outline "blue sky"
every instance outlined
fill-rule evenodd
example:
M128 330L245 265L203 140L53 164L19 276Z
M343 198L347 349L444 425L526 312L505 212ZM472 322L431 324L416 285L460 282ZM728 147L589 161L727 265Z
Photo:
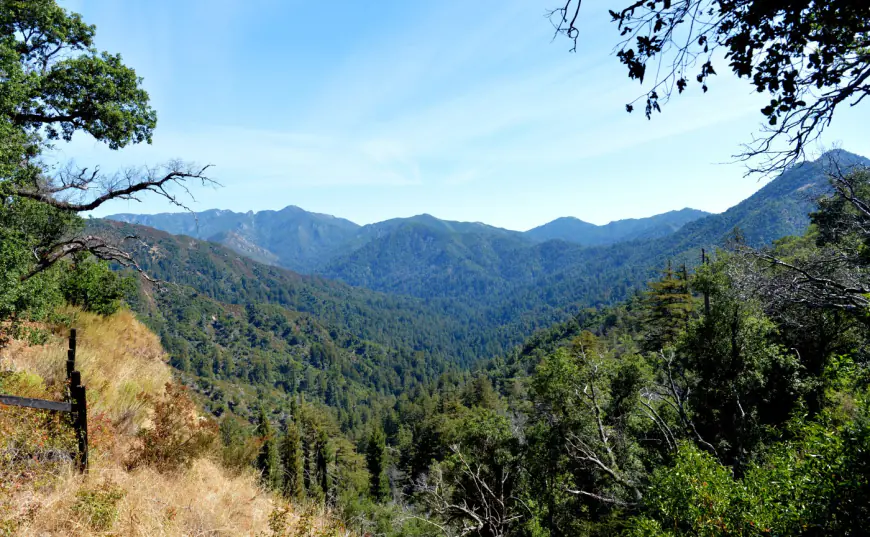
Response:
M724 211L764 185L757 177L745 177L743 164L726 164L758 127L766 97L753 93L747 81L732 77L723 63L706 96L693 87L648 122L640 113L626 114L623 105L641 92L611 53L619 37L602 0L584 0L580 45L574 54L565 39L552 40L552 27L544 15L555 0L398 1L166 0L61 0L61 4L97 26L97 46L120 54L143 78L159 117L153 143L112 152L82 135L60 149L57 157L109 169L131 165L154 164L173 158L216 165L212 174L223 188L194 188L194 210L217 208L239 211L278 209L290 204L364 223L424 213L451 220L479 221L521 231L565 215L600 224L623 218L647 216L688 206L713 212ZM841 110L821 143L870 156L870 106ZM159 198L149 198L140 202L116 202L95 215L123 212L151 213L175 210Z

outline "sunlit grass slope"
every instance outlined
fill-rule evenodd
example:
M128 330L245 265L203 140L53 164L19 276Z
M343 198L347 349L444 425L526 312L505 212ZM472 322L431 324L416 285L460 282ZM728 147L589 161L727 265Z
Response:
M337 535L336 525L330 525L329 533L318 533L324 525L325 515L308 510L300 518L280 499L260 488L253 471L238 473L225 469L211 453L201 455L178 471L160 472L149 464L130 465L131 453L136 449L138 432L150 427L154 399L161 397L172 376L158 338L126 310L106 318L70 309L62 313L65 322L51 327L34 327L49 333L43 344L37 345L14 339L0 354L0 393L52 399L62 398L69 325L78 328L77 365L88 391L91 468L86 476L76 473L67 454L73 447L72 437L60 416L27 409L0 407L0 535L44 536L63 535L185 536L204 535Z

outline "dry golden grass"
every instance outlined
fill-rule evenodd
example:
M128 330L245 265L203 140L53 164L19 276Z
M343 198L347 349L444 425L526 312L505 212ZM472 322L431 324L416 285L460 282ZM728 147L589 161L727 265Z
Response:
M75 536L108 535L138 536L255 535L268 529L268 517L274 506L274 500L256 486L256 482L252 475L232 477L215 463L207 459L200 459L184 472L176 474L161 474L150 468L141 468L129 473L119 466L98 466L85 478L73 473L62 477L54 490L42 497L30 499L40 503L38 510L30 523L21 528L17 534L24 536L65 535ZM89 513L75 509L78 491L107 485L122 491L123 496L116 504L116 519L109 529L95 528Z
M73 317L73 325L78 329L77 340L76 368L82 373L83 384L88 388L89 414L96 415L102 414L112 421L121 433L133 433L146 421L147 413L138 394L160 395L166 383L171 380L171 374L158 337L137 321L131 311L123 310L109 317L104 317L71 309L67 313ZM35 374L42 378L47 386L60 386L65 381L68 330L59 330L47 345L28 346L18 341L4 352L2 365L6 368Z
M0 499L0 533L27 536L205 536L270 535L269 514L287 505L259 487L253 471L234 474L208 457L197 459L190 467L175 473L161 473L145 465L129 472L125 463L136 434L148 421L150 405L142 394L159 396L172 375L157 337L125 310L107 318L71 310L78 333L77 365L88 389L89 431L92 446L90 474L82 476L69 465L45 465L43 475L35 475L31 464L27 476L19 477L22 485L3 489L11 497ZM20 394L44 397L49 393L59 394L65 375L67 332L58 328L47 344L33 347L15 341L0 355L0 370L19 371ZM286 535L327 535L316 531L328 518L323 512L301 518L290 513ZM339 535L333 529L328 535Z

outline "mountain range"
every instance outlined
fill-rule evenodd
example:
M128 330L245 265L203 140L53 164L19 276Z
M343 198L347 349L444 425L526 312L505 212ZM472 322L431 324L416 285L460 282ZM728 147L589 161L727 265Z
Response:
M570 217L561 218L525 232L514 231L475 222L461 222L442 220L428 214L393 219L362 226L342 218L308 211L292 205L280 210L239 213L216 209L195 213L185 212L148 215L117 214L106 217L112 220L143 225L178 235L185 235L222 244L255 260L304 273L326 272L330 262L367 244L409 227L427 228L439 233L483 236L527 243L538 243L556 239L585 246L606 245L631 240L664 236L678 230L687 223L710 214L696 209L683 209L645 218L620 220L601 226Z
M623 220L600 226L564 217L524 233L478 223L446 221L427 215L393 219L364 226L334 216L308 212L293 206L277 211L237 213L223 210L149 215L119 214L108 219L156 228L176 235L185 235L220 244L256 261L308 274L314 274L379 291L431 299L457 298L475 307L529 294L554 297L551 307L564 308L557 300L576 301L579 292L585 299L608 300L643 282L669 258L695 259L700 248L712 249L723 244L725 238L739 228L748 245L765 245L780 237L803 233L816 199L830 188L824 171L827 162L834 157L842 165L870 163L867 159L838 149L813 162L806 162L791 168L739 204L718 215L687 208L643 219ZM553 289L585 284L585 291L557 292Z
M557 239L589 246L604 245L639 239L649 239L664 236L679 230L685 224L709 215L707 212L689 208L684 208L646 218L628 219L614 221L602 226L589 223L573 217L563 217L525 232L526 236L542 241Z
M748 244L762 245L806 230L816 199L830 189L825 171L827 158L836 157L841 165L870 164L870 160L841 151L789 169L746 200L720 214L704 215L690 209L638 220L595 226L564 218L525 233L475 223L443 221L428 215L394 219L366 226L292 207L277 212L241 213L214 210L196 214L122 215L88 222L102 234L140 237L127 245L144 271L166 283L161 293L145 284L129 304L161 337L175 365L218 410L268 398L277 403L298 388L318 401L346 410L338 417L350 426L359 413L383 397L397 397L446 375L467 375L471 365L509 353L532 334L576 317L591 307L616 303L636 292L670 261L698 263L701 247L713 251L738 229Z
M255 289L256 299L302 311L319 312L319 319L344 326L348 325L349 304L392 304L396 318L403 318L412 333L421 328L406 321L418 315L448 329L452 341L464 341L463 361L504 351L534 330L564 319L582 307L619 301L651 279L670 260L698 262L701 247L713 250L738 228L749 245L764 245L786 235L800 234L806 229L815 200L829 189L825 168L827 160L835 156L841 165L870 164L868 160L841 150L791 168L744 201L721 214L705 215L691 209L597 227L564 218L525 233L475 223L447 221L424 215L359 226L347 220L290 207L278 212L241 213L213 210L196 214L116 215L109 219L124 222L125 234L133 233L162 245L159 250L138 252L158 277L190 286L222 302L243 304ZM403 343L412 348L441 348L444 354L458 353L458 347L443 339L437 344L407 334ZM378 314L367 310L353 313L359 326L368 326ZM567 235L605 243L591 246L564 240ZM211 237L209 243L182 236ZM385 294L366 295L358 287ZM226 262L241 255L251 260ZM144 226L162 228L164 234Z

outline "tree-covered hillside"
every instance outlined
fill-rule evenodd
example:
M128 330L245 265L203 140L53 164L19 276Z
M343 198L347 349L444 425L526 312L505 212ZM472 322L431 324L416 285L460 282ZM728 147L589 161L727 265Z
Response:
M738 230L747 244L761 246L783 236L803 233L809 222L807 215L818 197L830 189L825 171L835 162L844 167L870 161L843 151L833 151L812 162L803 163L787 171L766 185L751 197L721 214L707 216L687 223L678 230L666 236L587 248L561 241L551 241L535 244L517 238L478 233L457 233L420 222L406 223L327 265L320 273L356 285L386 292L405 294L430 299L448 297L480 307L491 307L489 315L506 323L539 308L555 311L580 304L613 303L646 281L669 258L682 259L692 264L699 262L701 247L710 250L723 244Z
M433 353L416 351L398 342L394 348L359 336L349 327L341 323L329 324L310 314L267 303L226 304L186 286L166 285L161 289L145 285L127 300L143 321L158 335L180 376L201 395L204 409L218 417L228 413L254 421L261 408L271 413L287 412L298 395L329 410L343 434L356 439L365 429L373 413L393 404L397 396L419 385L428 385L444 377L456 382L466 374L460 365Z
M812 195L826 189L822 161L799 166L767 185L754 196L725 213L702 218L665 237L589 248L554 240L536 244L508 232L494 232L475 223L464 229L430 218L391 221L383 226L378 236L335 265L333 275L359 286L355 287L316 276L305 276L256 262L219 245L128 224L94 220L91 227L119 236L137 234L142 242L129 242L141 267L151 276L185 287L226 307L250 304L278 306L291 315L305 315L333 334L347 334L332 340L337 349L353 351L354 341L364 341L383 349L391 367L407 368L408 357L419 355L430 378L457 365L467 366L506 352L536 330L567 319L585 307L612 304L629 297L671 259L697 264L702 246L712 251L739 228L749 244L763 243L788 230L803 229L806 217L783 223L783 216L812 205ZM401 390L406 386L402 379L389 385L389 390ZM172 303L162 302L163 315ZM238 381L256 383L241 377Z
M352 287L346 284L316 276L305 276L283 269L259 263L219 245L182 236L177 236L145 227L93 219L90 228L103 234L119 238L135 233L139 240L127 242L141 269L150 276L169 283L185 286L222 303L244 305L250 303L274 304L293 311L309 314L326 325L350 331L360 337L391 347L418 351L457 363L470 363L484 352L488 343L476 330L478 315L458 305L454 308L438 307L414 297L393 296Z
M681 265L666 264L646 289L619 305L586 309L571 320L536 334L513 353L488 363L485 372L453 391L435 390L401 406L384 423L399 422L398 433L385 441L397 447L394 465L408 505L451 532L503 536L610 535L861 535L870 506L870 471L864 456L870 444L867 361L869 275L866 253L870 173L861 170L835 179L836 195L823 201L806 236L781 239L773 248L756 250L743 246L717 255L717 260L692 271Z

